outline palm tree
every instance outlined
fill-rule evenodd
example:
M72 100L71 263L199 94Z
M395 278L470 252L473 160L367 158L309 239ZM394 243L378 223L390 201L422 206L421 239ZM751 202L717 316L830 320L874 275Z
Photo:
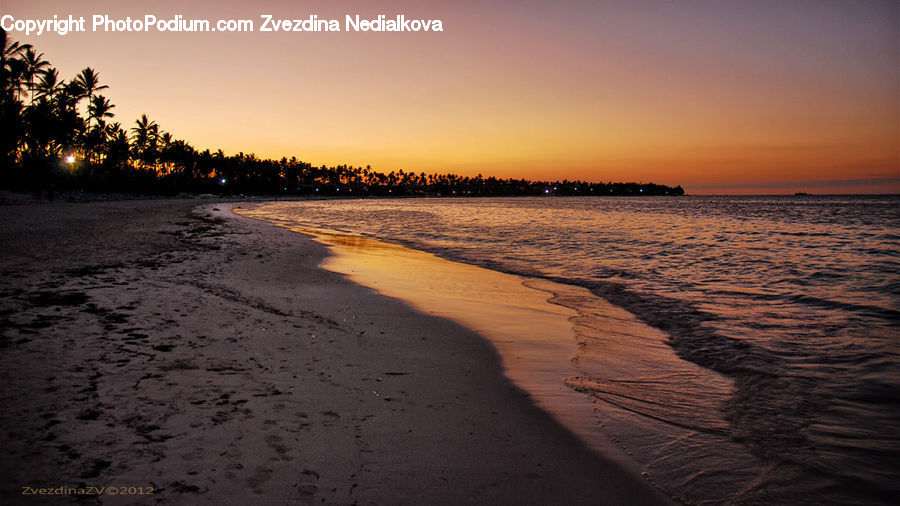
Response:
M17 95L21 90L24 64L20 58L23 51L30 50L32 46L29 44L21 44L17 41L12 41L9 39L6 31L0 28L0 83L4 92L11 92Z
M106 156L103 161L105 168L109 171L121 172L127 166L130 148L127 134L118 122L105 126L105 134L107 139L106 148Z
M114 114L110 110L116 106L110 104L109 100L101 95L96 95L88 107L88 130L84 132L82 141L87 155L88 161L93 163L102 159L102 155L107 143L108 135L105 123L105 119L114 117ZM97 123L92 129L90 126L90 119L96 119Z
M117 136L120 132L124 135L125 133L121 126L120 122L115 122L105 126L107 137L111 138Z
M64 83L59 81L58 72L55 68L51 68L42 72L40 79L34 89L37 93L36 98L40 99L45 98L51 102L56 94L63 89Z
M152 158L155 151L155 146L157 141L156 137L158 133L158 126L156 122L150 120L146 114L142 114L140 118L135 121L136 126L131 129L134 136L134 143L135 152L143 165Z
M148 138L147 136L148 146L151 150L154 154L158 149L158 145L160 138L160 133L158 124L156 122L152 122L152 123L149 127Z
M21 147L24 130L24 104L20 101L24 81L23 76L24 65L21 59L21 53L31 48L28 44L21 44L8 38L6 31L0 28L0 130L4 134L0 138L0 179L5 179Z
M56 104L62 109L74 112L76 108L77 103L83 95L83 88L75 79L61 86L61 90L54 97Z
M172 148L174 140L173 136L168 132L158 132L158 128L156 134L158 146L156 146L156 150L159 155L159 160L157 160L163 164L163 173L168 174L174 171L174 164L172 163L170 149Z
M168 148L174 141L172 134L168 132L164 132L160 134L159 133L158 137L162 144L162 149Z
M139 148L145 147L148 143L151 127L156 126L156 122L150 121L146 114L142 114L140 119L135 121L136 126L131 129L134 134L134 144Z
M2 52L0 52L0 58L4 64L9 60L18 58L21 52L33 47L29 44L21 44L17 41L11 41L8 37L7 31L0 27L0 47L2 47Z
M92 100L88 108L89 119L97 119L97 127L102 129L105 124L105 118L113 118L115 115L109 111L116 106L110 103L108 99L101 95L96 95Z
M35 78L45 67L49 67L50 63L47 61L42 59L44 54L45 53L36 54L29 46L25 51L21 58L23 69L23 79L27 81L29 86L29 90L31 94L31 102L34 103Z
M99 74L91 68L87 67L77 76L75 80L82 89L82 94L80 98L87 98L89 103L91 103L93 99L93 94L98 91L109 88L105 85L99 85Z

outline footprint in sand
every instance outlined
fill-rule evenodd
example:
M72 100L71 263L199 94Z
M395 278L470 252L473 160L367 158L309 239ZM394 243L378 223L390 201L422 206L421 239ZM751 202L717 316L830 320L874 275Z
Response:
M255 470L253 474L248 480L248 485L255 494L262 494L263 492L262 485L269 480L274 472L272 468L265 466L258 466Z
M283 440L280 436L273 434L265 436L265 441L269 447L277 454L276 460L290 461L293 460L288 454L289 450L287 447L281 444Z
M330 427L334 425L336 421L341 419L341 417L338 413L331 411L324 411L320 413L322 414L324 419L323 426Z

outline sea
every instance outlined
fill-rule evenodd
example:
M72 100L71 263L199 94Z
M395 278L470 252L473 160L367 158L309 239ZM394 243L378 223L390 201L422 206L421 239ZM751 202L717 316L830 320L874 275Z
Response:
M559 383L594 404L591 423L638 465L646 479L676 501L688 504L897 504L900 497L900 196L800 196L570 197L438 198L317 200L266 204L256 210L274 221L314 229L365 236L434 254L445 259L511 274L552 287L552 303L574 310L571 374L560 374ZM601 304L612 304L665 336L658 343L618 335L598 318Z

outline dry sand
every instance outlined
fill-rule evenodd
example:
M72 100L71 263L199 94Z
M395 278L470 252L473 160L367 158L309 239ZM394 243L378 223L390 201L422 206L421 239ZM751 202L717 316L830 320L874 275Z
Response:
M227 203L202 206L191 200L37 204L0 206L0 382L0 444L2 448L0 504L396 504L658 504L668 502L626 465L591 452L505 378L496 351L480 336L448 320L428 316L317 267L328 251L303 235L231 214ZM117 494L22 496L23 488L58 490L62 486L93 492L86 487L114 487Z

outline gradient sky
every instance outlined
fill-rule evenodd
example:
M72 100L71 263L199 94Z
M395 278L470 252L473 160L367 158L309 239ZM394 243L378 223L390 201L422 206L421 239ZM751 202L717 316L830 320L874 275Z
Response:
M31 43L68 79L89 65L98 71L120 122L130 127L141 112L196 147L257 154L262 157L294 156L316 164L370 165L385 172L395 169L549 179L645 181L684 186L689 193L900 193L900 70L900 9L896 0L800 0L432 1L159 1L155 2L2 0L0 12L20 18L105 14L115 17L155 15L159 18L253 19L259 28L261 13L284 18L338 18L357 13L371 19L380 14L442 19L443 33L136 33L10 34L13 39Z

